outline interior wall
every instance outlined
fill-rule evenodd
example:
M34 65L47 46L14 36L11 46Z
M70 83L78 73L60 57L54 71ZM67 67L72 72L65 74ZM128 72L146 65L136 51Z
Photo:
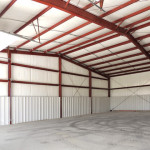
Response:
M150 110L149 103L150 105L150 86L145 86L147 87L143 87L127 88L123 89L111 90L111 109L116 110ZM117 88L134 86L149 85L150 85L150 72L143 72L145 73L140 73L128 75L120 76L111 78L111 88ZM147 105L148 107L145 106Z
M29 82L28 84L18 83L11 82L11 99L8 98L8 82L0 82L0 107L5 106L5 109L1 109L0 116L1 114L0 123L2 125L9 124L10 118L9 114L11 113L12 119L13 124L31 121L41 120L48 119L56 118L60 118L60 110L59 85L59 72L54 72L48 71L29 68L11 65L11 81L22 81ZM108 96L108 81L100 79L102 76L92 73L92 76L97 78L92 78L92 87L96 88L92 90L92 98L89 97L89 77L81 76L66 74L62 73L62 85L68 85L72 87L68 87L62 86L62 111L63 109L62 116L65 117L69 117L73 116L91 114L91 110L94 113L98 113L110 110ZM59 70L58 58L54 57L38 56L30 55L12 54L11 62L16 63L51 69ZM84 75L89 76L89 71L83 68L62 59L62 71ZM0 79L8 80L8 64L0 64ZM50 84L57 84L56 86L29 84L31 82ZM0 53L0 57L8 58L6 53ZM10 100L11 102L11 112L9 108ZM106 88L106 90L98 89L100 88ZM50 111L56 108L56 111ZM8 99L8 101L4 101L4 99ZM5 61L9 61L6 58ZM5 119L6 115L8 117ZM83 86L82 88L79 86Z

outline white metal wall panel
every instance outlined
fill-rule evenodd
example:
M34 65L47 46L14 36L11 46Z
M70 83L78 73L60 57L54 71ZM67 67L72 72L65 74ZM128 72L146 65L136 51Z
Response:
M6 64L0 64L0 79L7 79L8 77L8 65Z
M108 81L107 80L93 79L92 80L92 86L95 87L104 88L108 88Z
M150 95L136 95L134 96L115 96L110 98L111 106L111 110L129 110L144 111L150 111Z
M63 86L62 91L63 96L89 96L89 89L85 88L76 88L68 87L64 87Z
M10 112L9 109L10 111L9 105L10 107L10 99L7 97L0 97L0 125L7 125L11 122L10 121L9 117L10 119L9 115L10 117Z
M62 71L66 71L76 73L87 75L90 74L87 72L89 71L85 69L74 64L64 60L62 60Z
M62 98L63 106L63 117L79 116L82 115L90 114L91 110L91 98L87 97L64 97Z
M108 95L108 90L102 90L96 89L92 89L92 96L95 97L107 97Z
M60 118L60 101L59 97L12 97L12 123L14 124L18 123L34 121L41 120L49 119Z
M12 83L12 96L58 96L58 86L52 86L38 85L22 84Z
M110 101L109 97L92 97L92 112L95 113L109 112L110 110Z
M89 78L87 77L76 76L74 75L62 74L62 84L70 85L85 86L89 86Z
M8 83L0 82L0 96L8 96Z

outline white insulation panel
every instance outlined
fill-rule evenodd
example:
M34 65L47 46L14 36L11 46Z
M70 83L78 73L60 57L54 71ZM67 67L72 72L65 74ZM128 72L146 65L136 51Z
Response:
M137 95L135 96L115 96L110 98L111 106L111 110L128 110L143 111L150 111L150 95Z
M9 120L10 116L9 118L10 114L10 110L9 112L10 108L9 105L10 107L10 99L7 97L0 97L0 125L8 125L10 122L10 118Z
M110 101L109 97L92 97L92 112L95 113L109 112L110 110Z
M90 114L91 110L91 98L87 97L64 97L62 98L63 102L63 117L79 116L82 115Z
M52 119L56 118L60 118L60 101L59 97L12 97L12 123L14 124L18 123L34 121L41 120Z

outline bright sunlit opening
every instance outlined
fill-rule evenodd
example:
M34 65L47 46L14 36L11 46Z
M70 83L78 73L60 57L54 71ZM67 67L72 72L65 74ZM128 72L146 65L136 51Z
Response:
M14 35L12 35L8 33L6 33L2 31L0 31L0 51L1 51L7 47L12 44L19 39L20 39L20 38Z

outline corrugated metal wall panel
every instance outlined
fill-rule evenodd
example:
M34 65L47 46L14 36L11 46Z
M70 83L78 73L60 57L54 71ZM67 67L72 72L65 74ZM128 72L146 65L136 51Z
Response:
M79 116L82 115L90 114L91 110L91 98L87 97L64 97L62 98L63 106L63 117Z
M150 95L137 95L133 96L119 96L111 97L110 100L111 104L110 107L111 105L111 110L129 110L144 111L150 111Z
M34 121L41 120L50 119L59 118L60 116L60 101L59 97L12 97L12 123L14 124L18 123Z
M10 99L7 97L0 97L0 125L8 125L10 122L10 118L9 120L10 116L10 112L9 109L10 111L9 105L10 107Z
M93 113L94 113L109 112L110 110L110 101L109 97L92 97L92 109Z

